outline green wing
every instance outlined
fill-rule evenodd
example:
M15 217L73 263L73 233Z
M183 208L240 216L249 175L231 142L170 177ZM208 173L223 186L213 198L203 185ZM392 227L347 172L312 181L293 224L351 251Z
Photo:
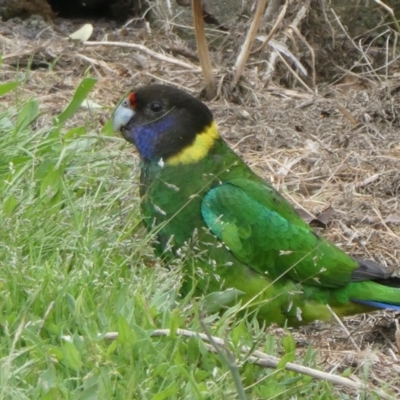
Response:
M296 281L310 285L335 288L343 286L350 282L353 270L357 268L357 262L331 243L317 236L297 214L286 200L268 195L269 188L258 183L238 179L212 189L205 195L202 204L202 215L208 227L238 259L252 268L263 274L268 274L270 278L275 279L285 275Z

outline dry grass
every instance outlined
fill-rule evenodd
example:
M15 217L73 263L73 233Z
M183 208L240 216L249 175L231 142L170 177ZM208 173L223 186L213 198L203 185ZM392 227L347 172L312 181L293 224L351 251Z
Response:
M313 94L303 89L281 63L276 72L281 82L293 82L289 88L262 81L266 54L253 54L238 88L226 99L222 94L232 75L227 71L235 57L227 55L225 65L222 53L214 50L212 54L221 96L209 105L225 138L259 174L268 179L299 208L303 208L315 215L330 206L334 209L332 220L320 233L354 256L373 259L399 274L400 246L400 167L400 105L398 61L391 62L390 73L373 80L370 72L355 74L344 71L338 83L312 88ZM98 119L98 130L106 122L115 104L129 88L154 82L171 84L198 95L202 87L202 80L195 61L184 56L193 51L174 34L152 33L142 27L118 29L107 23L96 23L93 40L108 40L137 43L195 66L193 70L157 60L145 53L117 47L87 46L70 42L65 36L79 27L72 22L57 20L52 27L36 17L22 23L11 20L1 26L0 35L3 56L2 81L13 80L17 69L22 76L30 65L21 98L35 97L43 108L37 127L48 125L48 119L63 109L86 71L99 78L90 98L107 109ZM400 363L394 337L394 312L379 312L346 319L345 324L361 351L356 350L341 327L334 324L316 323L294 331L300 353L311 344L319 349L321 369L340 373L348 367L369 368L370 376L379 387L398 378ZM229 43L225 34L212 32L211 36L225 49ZM16 99L0 99L3 108ZM237 40L231 46L236 52ZM391 387L399 394L400 387ZM270 328L278 335L279 329Z

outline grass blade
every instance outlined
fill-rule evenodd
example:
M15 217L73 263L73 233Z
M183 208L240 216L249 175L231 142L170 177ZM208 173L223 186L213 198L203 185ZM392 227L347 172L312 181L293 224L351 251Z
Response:
M90 92L93 88L97 81L98 80L94 78L89 77L83 79L80 84L76 90L72 99L68 105L62 113L57 117L55 117L54 122L56 124L63 124L67 120L73 116L87 97Z

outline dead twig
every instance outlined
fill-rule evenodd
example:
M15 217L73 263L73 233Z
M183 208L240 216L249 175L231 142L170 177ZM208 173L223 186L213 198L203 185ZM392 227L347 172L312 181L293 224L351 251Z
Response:
M393 400L395 398L382 390L376 388L372 385L324 372L311 368L288 362L284 367L286 370L313 377L314 378L324 380L336 385L346 386L361 391L369 391L373 390L381 398L385 400ZM247 361L265 368L277 368L280 361L280 359L257 350L253 350L250 346L241 346L240 350L242 354L246 355ZM206 343L206 348L210 351L217 352L214 346L210 345L211 340L219 346L225 347L225 343L223 339L213 336L184 329L178 329L173 333L179 336L191 338L197 338ZM171 336L171 329L158 329L151 332L151 337ZM110 332L104 335L104 339L109 340L118 340L118 332Z
M313 49L301 33L297 26L291 24L289 26L297 35L309 50L311 55L312 63L312 70L313 88L315 89L317 85L316 82L316 77L315 58L315 54Z
M331 12L335 18L336 21L342 31L350 42L354 47L361 55L361 59L363 59L368 67L370 71L371 74L374 74L374 77L378 79L378 80L382 82L382 80L380 76L376 73L377 69L374 69L373 64L372 66L371 61L367 54L363 49L360 41L360 45L358 45L356 43L353 39L349 34L347 30L343 25L340 19L332 8L331 7ZM387 68L386 64L385 66L378 68L380 69ZM359 64L355 63L353 67L353 68ZM359 77L359 75L355 73L355 76ZM351 71L346 71L346 74L350 72Z
M213 74L209 51L205 34L204 26L203 13L203 6L201 0L192 0L192 7L195 32L197 47L200 63L204 78L205 82L205 86L206 96L208 100L210 100L215 97L216 91L215 78Z
M268 35L264 40L260 47L253 51L252 53L259 52L257 51L262 51L269 42L277 30L286 14L287 8L287 2L286 2L279 15L273 27Z
M282 62L283 62L288 69L298 81L305 89L311 93L313 93L313 90L301 79L299 75L288 63L279 51L277 53Z
M95 65L100 67L108 72L113 73L117 73L107 65L107 63L101 60L97 60L91 57L89 57L85 55L77 53L76 56L81 59L87 62L87 63Z
M20 58L24 56L27 56L36 54L45 49L45 46L43 45L32 48L26 49L19 51L17 51L13 53L6 54L2 56L3 61L12 58Z
M192 71L193 72L201 72L201 68L195 66L195 65L184 62L179 60L156 52L150 49L145 46L138 44L122 42L106 41L97 42L95 41L91 41L89 42L84 42L83 44L88 47L101 46L118 47L129 48L133 49L138 50L156 59L173 64Z
M226 364L230 371L237 390L239 400L246 400L247 398L240 375L238 366L232 353L228 348L227 343L221 344L214 340L214 337L210 333L207 327L202 319L200 319L200 323L207 337L209 342L212 346L214 350L213 351L217 353L222 361Z
M331 308L327 303L326 306L331 314L335 320L343 330L345 332L355 349L359 352L360 350L359 346L356 344L353 338L350 333L347 329L343 323L337 315Z
M394 25L395 25L398 32L400 32L400 27L399 23L396 18L396 17L392 8L391 8L380 0L374 0L375 2L391 14L393 21Z
M278 51L274 49L271 54L268 63L268 67L263 77L263 81L270 81L275 70L276 61L280 55ZM306 5L301 7L298 12L291 25L290 24L291 28L287 29L289 34L293 30L293 26L297 27L304 18L306 17L309 7L310 6ZM287 39L288 35L281 40L280 41L281 44L285 44Z
M343 116L348 119L353 126L357 126L359 124L357 120L354 117L351 112L344 107L337 101L336 103L337 107Z
M242 74L249 56L251 48L259 28L262 17L266 6L267 0L259 0L255 14L251 25L245 41L242 47L239 55L236 61L234 68L234 77L231 83L230 89L232 90L236 85L239 79Z
M332 39L332 47L334 50L335 46L335 33L331 23L330 22L327 16L326 10L325 7L325 0L319 0L320 7L322 12L322 14L327 25L328 26L331 33Z
M269 22L272 20L282 2L282 0L270 0L268 4L267 8L265 12L264 18L264 22L268 23Z

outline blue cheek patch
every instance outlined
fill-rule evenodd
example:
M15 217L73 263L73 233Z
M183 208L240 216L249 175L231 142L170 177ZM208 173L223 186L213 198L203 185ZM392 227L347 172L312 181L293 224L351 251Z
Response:
M130 130L130 134L137 148L141 155L145 159L150 160L154 159L157 155L157 145L159 140L161 136L163 136L164 132L170 129L174 122L174 118L168 115L164 115L159 119L149 123L145 125L140 125L135 127Z

